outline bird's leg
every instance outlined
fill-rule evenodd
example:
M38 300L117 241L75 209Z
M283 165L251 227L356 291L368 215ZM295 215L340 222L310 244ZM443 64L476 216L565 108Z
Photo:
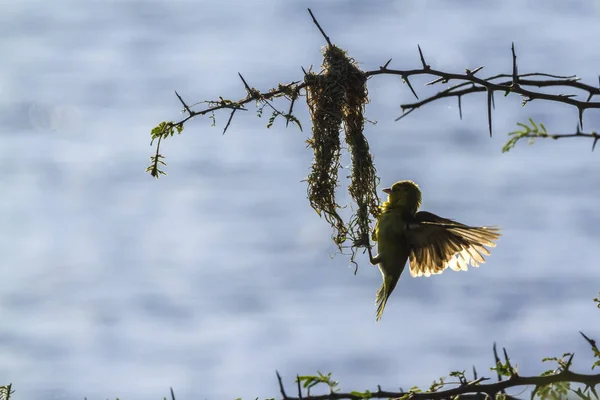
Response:
M368 254L369 252L370 263L373 265L378 265L381 261L381 256L378 254L377 256L373 257L370 244L367 246Z

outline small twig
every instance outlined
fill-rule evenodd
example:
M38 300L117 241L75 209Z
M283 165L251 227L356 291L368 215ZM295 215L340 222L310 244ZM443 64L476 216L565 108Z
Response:
M301 400L303 399L302 394L301 385L299 375L297 375L297 382L298 398Z
M584 132L575 132L577 133L561 134L556 134L548 133L543 135L534 133L528 134L523 135L522 137L527 138L536 138L547 137L553 139L570 138L575 137L579 137L592 138L596 140L600 140L600 134L593 132L588 133Z
M584 332L579 331L579 332L585 340L589 343L593 350L599 351L599 350L596 344L596 341L590 338L583 333Z
M244 85L248 93L248 95L252 95L252 90L245 80L241 74L241 73L238 72L238 74Z
M415 97L415 98L419 99L419 98L410 81L408 77L403 76L402 78L403 80L408 86L411 91Z
M282 395L284 400L288 399L288 397L285 392L284 385L283 387L282 379L278 371L276 371L276 373L280 389L281 395Z
M469 75L474 75L478 72L484 68L484 66L480 66L472 70L467 69L466 72Z
M493 347L493 351L495 363L496 366L501 365L501 361L498 355L497 350L496 342L494 342ZM499 383L501 380L501 376L499 371L497 371L497 377Z
M439 77L432 81L428 82L424 85L429 86L442 82L446 81L448 80L444 77Z
M567 370L571 367L574 356L574 353L571 353L569 358L565 364L565 365L564 369Z
M403 113L401 116L396 118L395 121L397 121L405 117L417 109L415 108L413 108L408 111L404 112Z
M491 138L492 136L492 109L493 95L493 91L488 89L487 94L487 108L488 120L489 132Z
M222 134L224 135L230 125L230 124L235 113L238 109L236 108L234 108L231 113L224 129Z
M287 129L290 119L289 115L290 117L292 114L294 105L297 98L299 94L297 89L294 89L290 102L290 105L286 119L286 127Z
M514 372L514 368L512 366L510 362L510 359L507 354L506 348L503 348L503 353L505 358L506 364L508 368L511 372L511 378L512 376L512 375L516 375L516 372Z
M514 42L513 41L511 46L512 58L512 87L515 88L519 86L519 79L517 63L517 57L516 55Z
M313 21L322 34L326 41L329 46L332 46L332 44L329 38L325 33L316 19L312 12L310 8L307 8L307 9L311 16Z
M184 107L184 108L188 113L190 116L192 113L192 112L185 102L183 100L179 94L178 94L176 90L175 93L178 98Z
M421 45L418 45L418 49L420 57L421 62L423 67L423 70L429 70L430 68L431 67L427 64L426 64L422 50L420 46Z
M270 107L274 112L278 114L283 115L283 113L274 107L269 101L265 100L264 103Z

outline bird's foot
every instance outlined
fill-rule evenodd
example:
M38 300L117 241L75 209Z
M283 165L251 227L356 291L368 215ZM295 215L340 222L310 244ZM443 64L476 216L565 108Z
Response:
M367 248L369 256L370 262L373 265L377 265L380 263L381 259L380 255L378 254L377 256L373 257L371 249L371 246L368 246Z

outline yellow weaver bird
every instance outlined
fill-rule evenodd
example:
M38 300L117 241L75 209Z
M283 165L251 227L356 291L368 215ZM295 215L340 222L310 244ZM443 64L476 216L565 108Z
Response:
M371 264L379 266L384 282L376 294L377 312L377 322L381 319L386 303L397 283L408 259L411 276L416 277L442 273L447 267L456 271L468 269L468 265L476 267L485 262L483 255L490 255L489 251L484 246L495 247L495 241L501 236L499 227L471 227L436 215L425 211L418 211L422 198L420 189L414 182L406 180L394 183L390 188L382 189L389 197L383 204L371 238L377 242L378 254L373 258L370 247L368 249Z

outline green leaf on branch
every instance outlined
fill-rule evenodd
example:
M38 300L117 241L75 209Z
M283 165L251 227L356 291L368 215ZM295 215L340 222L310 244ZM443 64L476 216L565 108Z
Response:
M340 390L336 387L338 386L339 382L331 379L331 372L325 375L318 371L318 375L300 376L297 377L297 382L302 383L303 387L307 389L310 396L310 389L320 384L324 384L327 385L332 393Z
M556 138L548 134L546 127L543 123L536 124L532 118L529 118L529 122L532 126L529 126L523 123L517 123L517 125L524 129L514 131L507 134L511 137L507 143L503 146L502 151L504 153L509 151L515 147L516 143L520 140L524 138L529 138L529 145L532 145L538 137L546 138L549 137Z

